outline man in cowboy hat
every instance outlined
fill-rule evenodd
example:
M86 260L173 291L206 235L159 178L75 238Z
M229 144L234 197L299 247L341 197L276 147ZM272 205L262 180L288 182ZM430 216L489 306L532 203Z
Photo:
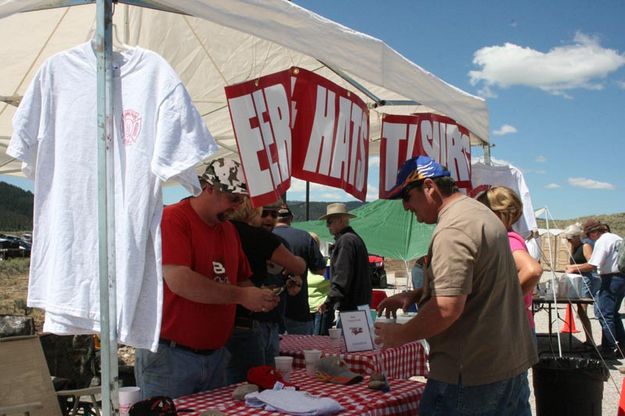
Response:
M599 292L597 305L600 312L599 316L602 329L602 339L600 351L603 358L608 359L623 358L625 352L623 348L625 344L625 329L619 311L622 301L625 296L625 275L619 272L617 263L618 249L623 239L619 236L610 232L610 227L594 218L590 218L583 225L583 233L594 242L592 254L588 262L576 265L570 265L565 268L567 273L578 273L591 272L597 270L601 279L601 284Z
M326 224L330 232L336 238L330 261L331 288L326 301L319 310L322 313L333 308L339 311L345 311L356 310L359 305L370 305L372 288L369 274L368 251L364 242L361 238L349 225L349 220L355 216L347 212L346 205L342 203L335 203L327 205L327 213L319 219L326 220Z
M536 347L524 308L515 263L510 248L506 229L494 213L484 205L458 192L448 169L426 156L418 156L406 161L400 170L394 187L391 191L391 199L402 198L404 208L414 213L419 221L428 224L436 224L428 252L429 261L424 273L424 285L422 289L395 295L382 301L378 307L378 313L394 314L399 307L406 309L413 303L419 303L419 313L406 324L375 324L376 343L390 347L425 338L430 344L430 374L420 405L420 414L450 414L519 415L530 413L527 371L537 360Z

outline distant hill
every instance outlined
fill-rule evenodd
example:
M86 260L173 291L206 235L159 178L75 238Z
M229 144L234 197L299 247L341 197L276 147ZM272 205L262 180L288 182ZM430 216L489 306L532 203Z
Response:
M0 230L5 231L27 231L32 230L33 225L32 221L34 196L32 192L24 190L16 186L4 182L0 182Z
M621 213L609 214L579 217L573 219L565 220L549 220L549 228L559 228L563 229L569 225L575 223L583 224L588 218L595 218L601 222L608 224L612 232L623 237L625 236L625 212ZM539 228L546 228L546 222L542 218L537 220Z
M33 203L34 195L30 191L26 191L18 187L0 181L0 231L25 231L32 230ZM613 214L592 216L610 225L612 232L625 237L625 212ZM306 221L306 201L286 201L294 215L294 221ZM326 213L326 208L331 202L310 201L309 206L309 220L315 220ZM572 223L577 222L582 223L591 216L588 216L565 220L553 220L550 224L550 228L563 228ZM360 201L351 201L346 203L349 212L363 205ZM544 220L538 219L539 227L545 228Z

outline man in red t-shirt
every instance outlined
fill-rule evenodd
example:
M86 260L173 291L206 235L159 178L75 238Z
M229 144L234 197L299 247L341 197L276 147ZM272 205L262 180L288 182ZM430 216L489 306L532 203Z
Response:
M235 228L224 216L237 208L248 193L241 166L237 161L221 158L211 162L200 179L202 191L198 196L185 199L164 209L161 225L162 239L162 259L164 275L163 309L159 347L156 353L141 349L136 350L135 376L144 398L161 395L175 397L216 388L225 384L225 366L230 355L224 347L232 331L237 303L252 311L263 312L274 308L280 299L270 290L257 288L248 280L252 273Z

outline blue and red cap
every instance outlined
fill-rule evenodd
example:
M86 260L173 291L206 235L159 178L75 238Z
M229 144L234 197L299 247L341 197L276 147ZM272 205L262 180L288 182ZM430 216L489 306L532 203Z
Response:
M411 158L404 162L398 173L395 186L389 191L388 199L398 199L402 197L404 189L412 183L420 181L429 178L450 177L451 175L447 168L446 168L429 157L427 156L422 155Z

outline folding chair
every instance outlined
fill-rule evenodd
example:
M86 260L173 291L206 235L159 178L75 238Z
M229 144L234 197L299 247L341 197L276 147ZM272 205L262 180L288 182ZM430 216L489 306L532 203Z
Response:
M12 337L0 338L0 391L0 416L20 415L31 416L61 416L62 414L57 397L70 397L73 405L68 414L73 416L77 414L81 397L86 396L90 397L91 404L95 405L94 409L95 415L101 415L97 403L96 396L100 391L100 387L91 387L82 389L66 390L55 392L45 356L38 336L18 336Z
M46 361L51 374L58 397L62 413L69 416L75 416L80 411L82 415L89 415L100 416L100 411L97 398L100 392L98 352L92 335L61 336L50 334L44 334L40 338Z
M38 336L17 336L15 337L0 338L0 395L0 416L16 415L37 416L61 416L61 412L53 386L48 368Z

